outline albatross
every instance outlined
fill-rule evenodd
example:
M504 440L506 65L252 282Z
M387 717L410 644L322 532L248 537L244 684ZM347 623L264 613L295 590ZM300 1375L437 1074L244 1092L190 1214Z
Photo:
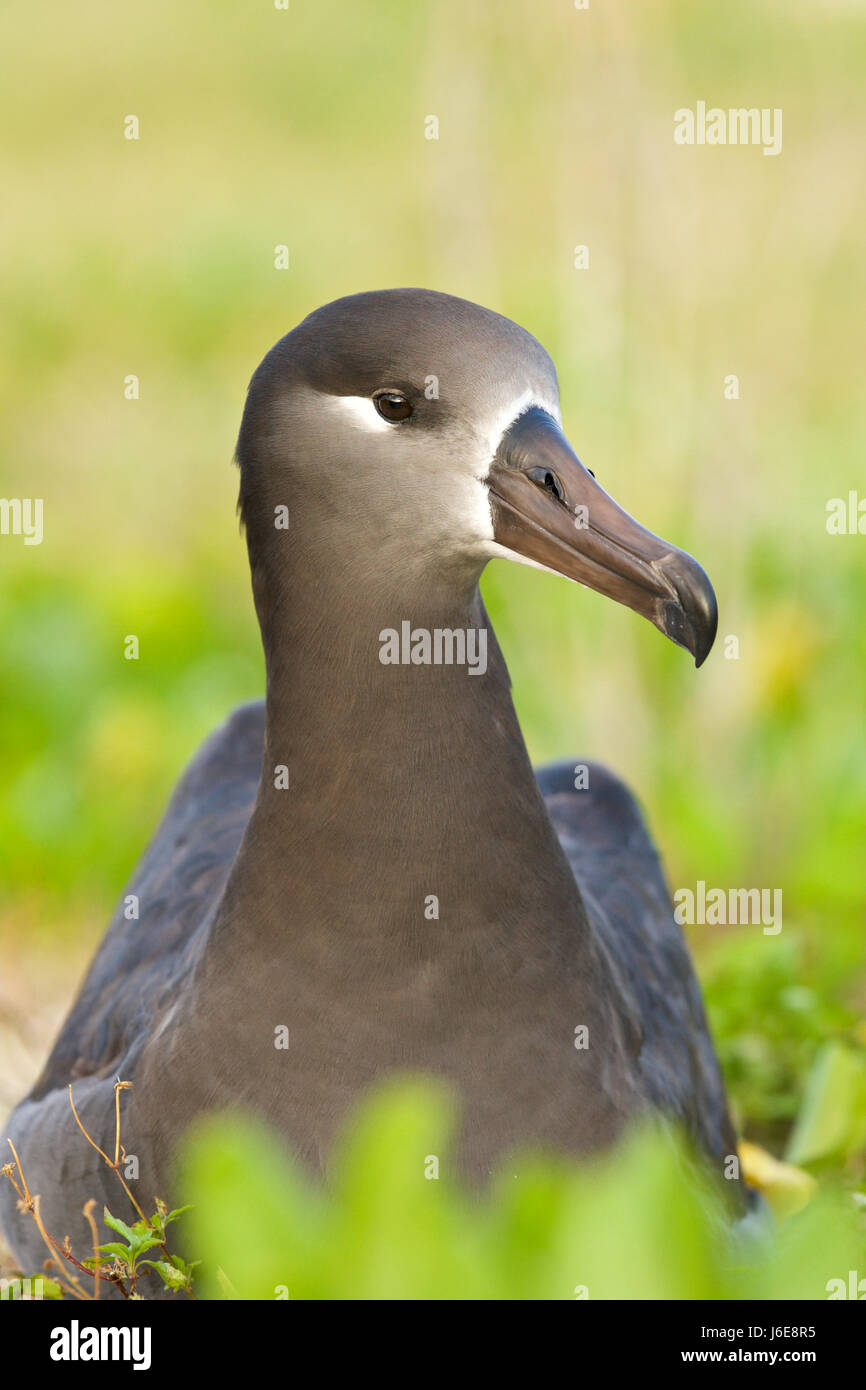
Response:
M713 587L695 559L640 525L605 492L562 433L556 368L538 341L515 322L460 298L416 288L354 294L319 308L272 347L250 381L238 442L240 505L266 662L266 699L237 708L194 756L128 886L41 1075L6 1125L51 1233L83 1240L85 1200L117 1204L116 1179L79 1131L67 1094L71 1083L80 1121L106 1152L114 1147L115 1079L127 1080L123 1146L138 1159L138 1193L171 1200L176 1148L192 1118L214 1108L239 1107L269 1121L298 1163L326 1178L333 1141L364 1091L391 1073L424 1072L449 1082L461 1104L456 1161L467 1182L480 1185L510 1151L530 1145L579 1156L611 1145L630 1121L651 1114L680 1124L720 1177L737 1148L700 991L654 845L632 792L606 767L574 756L534 773L513 706L508 672L478 589L488 560L500 556L562 575L634 609L702 664L713 643L717 619ZM45 1250L6 1182L0 1185L3 1235L24 1267L41 1262Z

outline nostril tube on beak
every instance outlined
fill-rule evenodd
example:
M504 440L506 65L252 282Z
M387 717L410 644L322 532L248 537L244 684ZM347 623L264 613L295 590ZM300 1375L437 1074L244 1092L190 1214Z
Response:
M558 475L550 469L540 466L527 469L527 477L539 486L553 494L560 501L565 501L565 492Z

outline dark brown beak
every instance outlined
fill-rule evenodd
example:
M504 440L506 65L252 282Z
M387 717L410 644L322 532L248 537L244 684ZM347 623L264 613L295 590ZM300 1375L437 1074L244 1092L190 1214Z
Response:
M488 475L495 541L513 552L594 589L642 614L677 644L689 650L700 667L712 647L718 623L715 595L706 573L692 557L667 543L636 522L602 489L577 457L555 420L542 409L535 406L519 417L504 435Z

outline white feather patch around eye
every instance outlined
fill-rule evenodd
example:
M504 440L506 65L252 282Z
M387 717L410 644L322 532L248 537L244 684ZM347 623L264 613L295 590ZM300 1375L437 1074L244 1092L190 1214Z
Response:
M387 421L378 413L373 398L343 395L330 397L334 406L347 416L356 427L371 432L385 432L394 428L394 423Z
M531 407L537 407L549 413L557 423L561 424L561 415L558 402L552 399L541 399L537 392L528 389L501 410L490 423L485 433L488 464L495 456L503 436L516 419Z

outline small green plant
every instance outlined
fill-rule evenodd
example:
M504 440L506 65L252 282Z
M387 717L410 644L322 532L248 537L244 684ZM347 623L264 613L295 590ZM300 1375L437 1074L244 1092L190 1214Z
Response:
M164 1202L156 1198L156 1211L148 1218L144 1217L129 1226L104 1207L103 1222L123 1239L94 1246L94 1255L82 1261L85 1268L117 1283L129 1298L141 1298L136 1286L142 1269L150 1268L157 1273L166 1287L175 1292L185 1292L192 1295L192 1273L195 1266L166 1249L166 1227L190 1208L184 1207L169 1212ZM143 1256L155 1248L161 1251L162 1259L144 1259Z
M0 1168L0 1174L11 1182L17 1193L19 1208L33 1217L48 1252L45 1269L54 1271L57 1278L42 1281L42 1297L70 1296L80 1300L98 1300L101 1283L112 1285L127 1299L140 1300L144 1297L138 1285L144 1271L152 1269L169 1291L195 1298L192 1283L195 1262L189 1263L167 1247L167 1228L189 1208L183 1207L170 1211L160 1198L155 1198L155 1208L151 1216L146 1215L126 1182L121 1165L126 1155L121 1143L120 1093L132 1084L118 1079L115 1084L115 1142L113 1159L108 1156L83 1126L75 1107L71 1085L69 1089L70 1104L77 1124L88 1143L97 1151L120 1182L139 1219L130 1226L103 1207L104 1224L122 1238L117 1241L100 1243L94 1211L96 1204L92 1198L84 1205L83 1213L91 1232L92 1254L80 1260L73 1252L68 1235L61 1243L48 1233L41 1215L39 1194L31 1194L20 1159L11 1140L9 1144L15 1161ZM82 1283L83 1275L93 1279L92 1291ZM152 1251L159 1251L158 1258L143 1258Z
M844 1043L866 1063L866 1049L858 1038L858 1009L844 998L856 979L856 968L840 946L831 962L829 944L818 958L803 932L792 929L788 935L773 940L772 950L758 950L745 932L719 943L704 962L703 983L705 997L729 1094L740 1129L777 1152L784 1150L805 1099L807 1081L823 1048L831 1039Z

